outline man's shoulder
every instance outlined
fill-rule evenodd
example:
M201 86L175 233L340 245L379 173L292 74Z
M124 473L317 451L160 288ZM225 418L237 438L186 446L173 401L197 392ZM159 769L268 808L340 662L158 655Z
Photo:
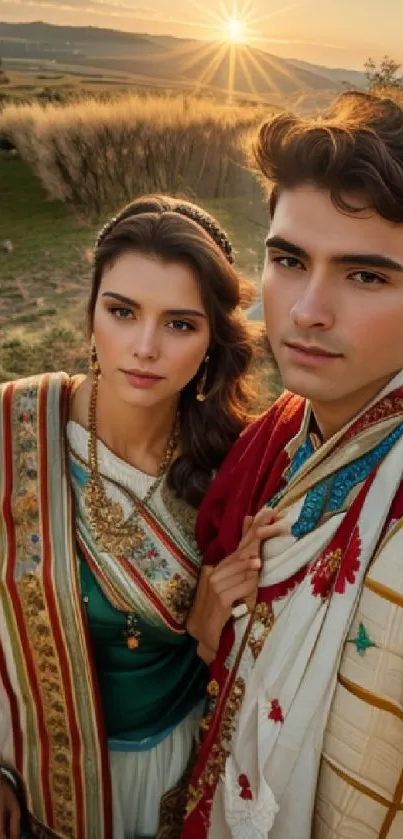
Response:
M251 440L263 434L270 433L280 424L285 424L294 418L296 414L300 413L305 404L305 399L288 391L284 391L278 399L269 407L267 411L248 426L242 433L240 440Z

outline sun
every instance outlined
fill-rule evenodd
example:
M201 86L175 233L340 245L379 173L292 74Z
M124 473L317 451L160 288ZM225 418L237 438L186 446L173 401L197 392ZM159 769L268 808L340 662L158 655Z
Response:
M226 28L227 40L233 43L242 43L245 39L245 27L241 20L234 18L230 18L226 23Z

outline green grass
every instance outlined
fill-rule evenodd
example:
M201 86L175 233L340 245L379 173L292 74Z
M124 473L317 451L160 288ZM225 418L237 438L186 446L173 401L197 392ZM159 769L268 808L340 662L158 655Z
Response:
M0 221L1 241L10 240L14 250L9 254L2 246L0 250L0 326L2 335L13 329L14 319L23 315L30 317L34 331L45 325L41 319L50 317L49 304L56 309L55 316L59 317L85 295L89 287L89 264L88 253L93 241L95 231L77 222L63 204L49 201L39 183L27 165L15 156L4 154L0 157Z
M40 184L28 166L15 155L0 153L0 381L38 372L45 369L66 369L69 373L86 365L86 350L84 338L84 311L90 287L90 260L91 250L98 226L91 227L76 220L68 208L61 203L48 200ZM234 246L237 268L255 280L259 277L264 253L263 242L266 230L266 215L263 202L257 197L255 202L241 197L203 202L205 206L219 221L227 231ZM5 240L12 241L13 251L9 254L2 245Z
M78 366L83 355L83 328L85 304L90 282L90 268L89 255L96 230L77 222L63 204L49 201L39 183L27 165L16 156L0 154L0 380L52 368L57 361L52 344L59 349L60 364ZM8 253L2 244L6 239L12 243L13 251Z

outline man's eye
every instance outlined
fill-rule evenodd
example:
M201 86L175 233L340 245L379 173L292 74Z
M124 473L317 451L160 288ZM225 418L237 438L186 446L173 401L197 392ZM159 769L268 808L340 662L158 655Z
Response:
M304 266L303 264L298 258L291 256L278 256L272 258L272 261L279 265L288 269L298 268L303 270Z
M359 284L366 285L383 285L387 283L387 280L383 277L379 275L369 271L358 271L350 275L351 279Z

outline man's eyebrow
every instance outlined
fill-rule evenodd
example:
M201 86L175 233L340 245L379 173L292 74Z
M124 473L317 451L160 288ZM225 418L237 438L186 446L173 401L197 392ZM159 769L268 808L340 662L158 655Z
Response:
M403 264L391 258L381 254L373 253L346 253L332 256L330 261L334 264L339 265L348 265L353 264L361 267L368 268L392 270L403 272ZM281 250L298 258L309 259L309 254L301 247L279 236L273 236L266 239L266 247L268 248Z
M307 259L309 255L304 249L297 245L287 240L282 237L276 235L271 237L268 237L265 244L267 248L276 249L286 252L295 256Z
M403 264L391 258L381 254L371 253L349 253L338 256L334 256L331 261L335 264L343 265L352 264L370 268L376 268L393 270L403 272Z
M207 315L202 311L194 309L178 308L166 310L165 314L178 317L185 316L189 316L198 317L206 319ZM139 308L139 304L134 300L118 293L106 291L102 293L102 297L108 298L133 307Z

